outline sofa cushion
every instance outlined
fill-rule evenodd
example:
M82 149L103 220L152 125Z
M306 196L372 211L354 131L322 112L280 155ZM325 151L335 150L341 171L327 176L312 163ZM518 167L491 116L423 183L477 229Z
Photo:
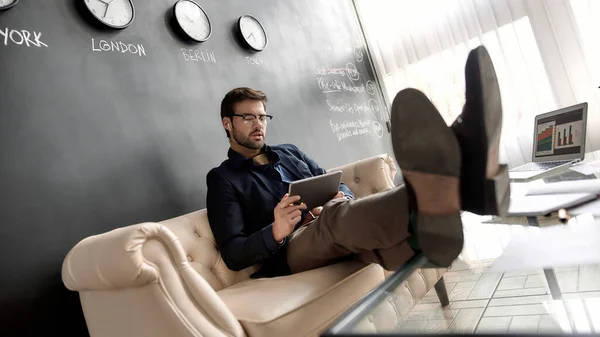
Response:
M297 336L316 335L326 329L329 324L363 296L384 280L384 271L379 265L367 265L358 261L348 261L305 272L283 277L247 280L222 290L217 293L241 323L247 334L251 336Z

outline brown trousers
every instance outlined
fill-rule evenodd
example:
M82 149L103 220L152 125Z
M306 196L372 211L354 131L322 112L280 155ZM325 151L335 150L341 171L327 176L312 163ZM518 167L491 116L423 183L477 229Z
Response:
M408 198L404 185L389 190L356 200L339 199L328 202L324 207L319 217L309 224L298 229L288 238L287 261L292 272L296 273L324 266L342 258L354 255L358 259L368 263L377 263L387 270L396 270L409 260L415 253L406 240L410 237L409 230L409 211Z

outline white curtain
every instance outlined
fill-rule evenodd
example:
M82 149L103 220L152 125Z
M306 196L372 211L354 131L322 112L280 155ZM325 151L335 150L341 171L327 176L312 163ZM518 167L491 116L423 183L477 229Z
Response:
M595 37L600 31L600 0L354 0L361 20L380 80L390 102L398 91L408 87L420 89L434 102L449 125L461 111L464 100L464 65L469 50L481 44L488 49L495 65L500 84L504 110L502 149L502 159L513 167L531 160L534 115L582 102L588 101L587 151L600 150L600 114L599 110L600 60L600 41Z

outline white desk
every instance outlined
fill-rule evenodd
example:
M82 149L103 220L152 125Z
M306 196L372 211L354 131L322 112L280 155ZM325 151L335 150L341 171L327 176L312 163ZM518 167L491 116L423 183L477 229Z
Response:
M542 175L536 180L528 182L511 182L511 197L519 197L523 196L533 187L540 186L549 183L544 180L546 179L560 175L570 171L570 166L552 171ZM568 209L569 215L575 216L588 213L594 215L600 215L600 199L597 199ZM551 268L543 270L553 299L561 299L562 295L554 270ZM583 161L577 165L583 165L600 160L600 151L595 151L586 154L584 161ZM529 226L539 227L538 215L528 215L527 218ZM594 174L595 178L600 180L600 171ZM518 216L523 216L523 214L518 214ZM577 192L575 189L573 192Z
M524 197L529 190L539 188L557 181L560 175L571 172L576 173L571 170L571 166L567 166L565 167L545 173L534 180L528 182L512 181L510 185L511 189L511 198L517 199L521 197ZM593 201L587 201L583 204L568 206L569 212L570 214L577 215L585 213L591 213L595 215L600 215L600 200ZM600 160L600 151L595 151L586 154L585 159L580 163L574 166L589 164ZM579 193L583 191L577 189L584 186L588 180L573 180L573 193ZM595 185L600 181L600 172L596 172L596 173L589 175L596 178ZM519 214L512 214L516 216L528 216L527 211L520 210ZM544 215L540 213L534 214L534 212L530 215Z

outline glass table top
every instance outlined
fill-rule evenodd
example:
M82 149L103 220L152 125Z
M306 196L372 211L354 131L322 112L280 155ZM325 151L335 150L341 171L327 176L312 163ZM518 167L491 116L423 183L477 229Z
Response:
M400 303L398 294L404 285L391 279L398 273L388 279L381 286L365 297L371 300L368 306L363 303L348 311L329 328L325 335L398 334L503 334L507 333L530 334L600 334L600 262L582 265L563 265L546 269L538 268L519 270L497 270L493 268L494 261L502 255L512 235L540 231L540 227L530 227L526 217L497 218L489 216L480 216L464 212L462 216L465 234L465 246L460 256L443 276L450 303L447 307L442 307L433 287L427 294L410 308L396 307L399 318L394 324L380 324L374 328L378 313L391 303ZM574 226L583 222L600 224L599 219L589 213L570 219L567 226ZM538 221L541 227L560 225L560 220L555 217L540 217ZM411 262L407 272L412 274L423 261L416 257Z

